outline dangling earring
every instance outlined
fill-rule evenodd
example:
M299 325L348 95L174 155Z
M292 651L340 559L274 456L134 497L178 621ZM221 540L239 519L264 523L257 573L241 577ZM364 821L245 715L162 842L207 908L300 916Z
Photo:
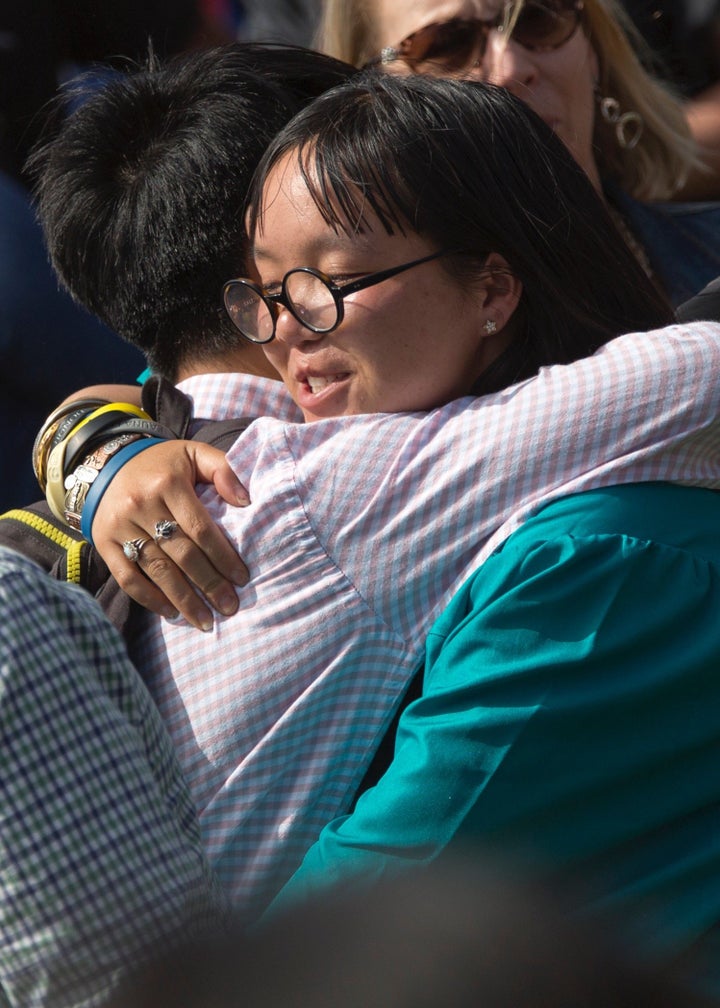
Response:
M644 129L644 122L642 117L639 113L632 111L621 113L619 102L613 97L602 97L596 86L596 96L599 106L601 115L605 122L615 127L615 134L618 145L623 149L631 150L638 144Z
M497 329L497 323L492 319L487 319L484 324L483 327L485 331L489 336L495 333Z

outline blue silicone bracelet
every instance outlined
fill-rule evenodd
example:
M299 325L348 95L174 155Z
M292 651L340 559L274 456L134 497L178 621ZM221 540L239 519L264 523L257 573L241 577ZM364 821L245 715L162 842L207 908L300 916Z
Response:
M81 531L85 539L93 545L91 530L95 513L103 495L113 478L126 462L139 453L154 445L164 443L164 438L147 438L132 443L118 451L103 467L89 489L82 510L80 525Z

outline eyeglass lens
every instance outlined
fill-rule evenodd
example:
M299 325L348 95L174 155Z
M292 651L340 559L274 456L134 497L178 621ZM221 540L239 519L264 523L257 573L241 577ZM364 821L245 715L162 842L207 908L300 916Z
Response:
M271 340L274 333L274 320L269 307L262 296L252 287L242 281L236 281L226 285L224 297L226 309L234 325L244 336L254 342L263 343Z
M321 278L312 273L301 270L293 270L286 275L284 289L286 302L297 319L312 329L319 331L331 330L338 319L338 310L336 302L329 288Z
M445 72L457 72L467 67L472 57L483 58L489 33L493 28L501 30L505 19L502 14L492 21L456 19L430 25L408 37L400 46L401 56L418 72L432 72L433 68L440 68ZM579 4L562 0L548 0L541 4L530 0L523 5L512 31L512 38L525 48L536 50L559 48L572 36L579 21Z
M259 343L269 342L274 335L275 321L268 300L275 300L286 306L298 320L312 330L320 332L332 330L338 319L338 307L331 291L324 280L313 273L300 269L291 271L286 275L282 294L264 296L246 281L234 281L226 287L225 304L233 323L246 338Z

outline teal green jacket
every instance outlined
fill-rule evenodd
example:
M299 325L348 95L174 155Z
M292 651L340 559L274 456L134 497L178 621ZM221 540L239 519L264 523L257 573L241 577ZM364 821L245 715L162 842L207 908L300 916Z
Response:
M475 842L588 881L598 905L620 911L632 909L654 950L686 960L708 953L707 984L720 995L720 493L656 483L618 487L575 495L548 505L523 525L472 575L431 630L427 645L422 695L400 717L393 762L378 784L363 794L352 814L328 824L279 898L279 903L322 885L341 883L358 875L378 877Z

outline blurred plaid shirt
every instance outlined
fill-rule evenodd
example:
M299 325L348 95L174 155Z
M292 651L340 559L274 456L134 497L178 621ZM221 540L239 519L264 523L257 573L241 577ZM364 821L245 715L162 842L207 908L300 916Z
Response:
M101 1004L122 974L187 931L216 921L213 880L201 847L196 815L170 742L145 687L127 658L124 643L89 594L74 585L53 581L32 562L7 549L0 550L0 1003L18 1008L77 1008Z

